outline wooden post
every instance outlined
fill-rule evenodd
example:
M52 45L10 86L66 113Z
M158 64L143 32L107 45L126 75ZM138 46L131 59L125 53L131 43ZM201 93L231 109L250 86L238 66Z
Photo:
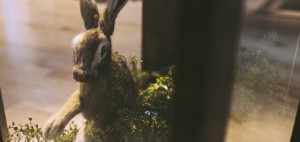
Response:
M299 142L300 140L300 104L298 104L298 107L295 121L293 130L291 138L291 142Z
M242 0L236 0L226 1L212 0L208 1L196 0L187 1L183 0L179 0L178 17L178 32L175 46L177 52L175 57L179 59L176 64L176 82L177 88L175 98L175 124L172 141L177 142L223 142L224 140L229 108L232 84L236 49L238 45L239 37L240 22L242 13Z
M143 33L142 40L142 52L143 62L142 66L143 70L157 70L167 66L174 65L176 60L175 53L176 39L177 21L177 0L143 0L143 25L142 29Z
M291 142L299 142L300 140L300 104L299 102L298 107L294 123L293 131L291 135ZM288 94L290 96L297 96L299 95L299 91L298 87L300 87L296 85L297 83L297 78L291 78L290 88ZM295 68L294 70L299 70L300 68L299 66L295 66ZM295 65L299 64L296 62L295 62Z
M2 97L1 88L0 89L0 126L1 126L0 130L1 138L0 140L2 140L2 142L6 142L7 140L6 141L7 137L7 124L5 112L3 101Z
M223 1L215 0L206 1L198 0L179 0L178 8L179 10L178 17L178 23L177 43L175 44L177 52L176 56L178 59L176 66L176 72L175 76L177 88L175 98L175 123L173 139L174 142L223 142L224 138L229 110L230 99L233 80L233 76L235 56L236 49L238 45L239 37L240 22L242 14L242 0Z
M176 63L176 78L175 113L175 124L172 141L177 142L220 142L224 141L224 137L229 109L229 104L232 85L235 53L238 43L240 20L242 13L242 0L223 1L215 0L206 1L198 0L143 0L143 49L142 53L144 62L143 69L150 70L154 70L172 64Z

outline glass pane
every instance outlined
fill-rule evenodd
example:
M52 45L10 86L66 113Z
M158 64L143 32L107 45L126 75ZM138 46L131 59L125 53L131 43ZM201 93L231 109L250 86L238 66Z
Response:
M290 141L292 131L299 100L299 87L300 59L298 49L300 14L300 2L295 0L278 1L268 0L259 1L255 0L245 0L245 17L242 29L240 43L236 59L236 75L232 100L230 117L227 130L226 138L226 142L286 142Z

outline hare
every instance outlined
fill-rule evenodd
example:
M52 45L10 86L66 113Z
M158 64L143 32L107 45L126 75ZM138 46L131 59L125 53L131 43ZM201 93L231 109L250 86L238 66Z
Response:
M133 80L124 58L116 53L112 52L110 36L113 34L115 22L117 15L127 2L127 0L109 0L106 8L103 14L100 15L98 11L97 6L94 0L80 0L80 5L81 13L86 31L76 36L73 40L73 49L74 59L73 76L76 81L80 82L79 89L74 92L59 111L47 121L43 129L43 136L48 139L53 139L60 135L69 121L76 115L81 112L86 119L86 122L77 135L75 142L81 142L90 141L89 133L95 128L105 129L108 126L120 125L118 118L118 110L123 108L132 109L135 107L135 100L137 93ZM116 141L122 141L121 136L124 130L116 130L114 134L110 137L114 137Z

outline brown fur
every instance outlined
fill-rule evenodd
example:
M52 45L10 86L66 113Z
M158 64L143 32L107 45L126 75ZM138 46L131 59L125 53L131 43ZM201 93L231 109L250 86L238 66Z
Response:
M127 2L126 0L110 0L104 13L101 17L93 0L80 0L81 11L85 26L87 31L79 35L80 40L77 40L74 46L74 66L73 73L74 79L81 83L78 90L73 93L68 100L57 114L50 118L44 127L43 135L49 139L53 139L59 135L70 120L76 115L81 112L86 119L87 120L84 131L84 141L89 141L88 135L94 127L104 129L108 126L115 125L118 121L118 111L123 108L130 109L134 109L135 99L137 93L129 70L123 57L111 51L111 41L110 37L113 33L115 20L119 12ZM107 51L103 59L100 63L96 62L97 51L101 44ZM121 131L117 131L115 135L121 135ZM83 141L79 137L77 141Z

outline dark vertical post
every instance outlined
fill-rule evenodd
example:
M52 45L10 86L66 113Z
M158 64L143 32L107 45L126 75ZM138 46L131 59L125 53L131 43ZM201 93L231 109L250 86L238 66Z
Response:
M0 142L2 139L2 142L6 142L7 136L7 123L5 113L3 101L2 97L1 88L0 89L0 128L1 126L0 131L1 137Z
M175 43L176 37L177 14L177 0L143 0L143 24L142 31L143 29L142 42L142 47L143 45L142 54L144 64L142 66L143 70L156 70L166 66L173 65L175 64L175 51L174 49L176 42Z
M143 0L143 7L143 69L149 70L158 69L162 67L176 63L176 86L177 84L175 99L175 123L172 140L176 142L223 142L229 108L229 103L232 85L235 51L238 44L241 10L242 12L242 0L223 1L215 0L206 1L198 0Z
M242 0L221 1L217 0L202 1L204 0L193 0L189 1L183 0L178 0L178 31L176 34L177 38L175 46L177 51L176 78L177 91L175 97L175 127L172 141L177 142L223 142L224 138L229 108L233 77L235 53L238 43L239 31L242 6Z
M298 107L296 117L294 126L291 139L291 142L299 142L300 140L300 104L298 104Z

